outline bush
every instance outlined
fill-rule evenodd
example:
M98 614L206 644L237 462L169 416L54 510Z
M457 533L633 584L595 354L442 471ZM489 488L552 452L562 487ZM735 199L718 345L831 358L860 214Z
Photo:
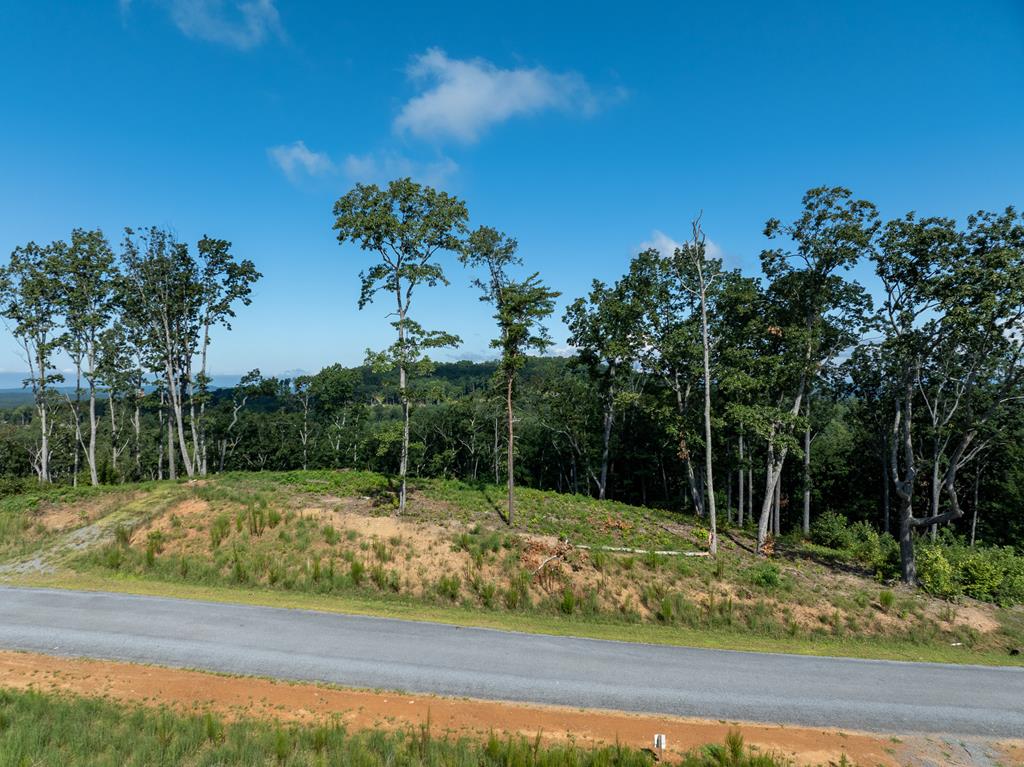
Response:
M461 581L459 577L454 575L445 575L438 580L437 587L437 592L443 597L453 601L457 600L461 590Z
M948 550L954 571L954 576L963 592L973 598L986 601L993 601L1004 577L1003 569L991 553L980 549L962 551Z
M998 603L1003 606L1024 603L1024 557L1018 556L1011 547L1000 548L970 547L961 543L943 547L953 569L955 579L963 593L976 599Z
M961 588L954 575L954 570L940 547L926 546L919 549L916 553L916 562L918 579L922 588L929 593L944 598L953 598L961 594Z
M748 579L751 583L764 589L770 591L776 590L781 585L782 581L781 575L779 569L775 564L768 562L762 562L749 569L746 574Z
M577 599L574 592L571 588L567 588L563 591L559 606L559 608L562 613L567 615L571 615L575 612Z
M226 514L219 514L213 521L210 526L210 535L212 548L217 549L229 533L231 522L230 517Z
M848 522L845 517L834 512L828 511L818 517L811 525L811 539L814 543L834 549L849 549L854 541L848 526Z
M885 612L890 612L895 603L895 595L893 591L884 588L879 595L879 604Z
M873 566L880 557L881 553L881 546L880 535L868 522L858 521L848 528L847 532L849 539L849 549L854 559L861 564Z

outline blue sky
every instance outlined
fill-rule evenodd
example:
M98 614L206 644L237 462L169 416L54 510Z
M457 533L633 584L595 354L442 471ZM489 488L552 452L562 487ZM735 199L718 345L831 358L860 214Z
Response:
M391 342L383 305L357 312L358 272L373 256L335 243L331 204L354 183L409 174L466 199L474 224L490 224L518 237L526 264L564 294L562 304L585 292L593 276L612 281L642 244L684 237L691 216L703 209L706 230L728 263L755 274L765 218L793 216L807 187L838 183L877 203L886 217L910 210L961 217L974 210L1024 204L1024 2L563 3L329 3L277 0L54 0L4 4L0 17L0 252L27 241L66 237L73 226L102 227L115 240L124 225L165 225L193 243L202 233L227 238L264 273L251 306L242 310L232 333L217 337L211 365L216 372L314 370L331 363L359 364L366 348ZM452 286L418 295L413 311L424 325L461 333L465 347L439 358L485 356L492 327L488 312L468 287L469 276L450 259ZM0 370L23 370L12 340L0 336ZM553 321L553 335L564 343L561 321Z

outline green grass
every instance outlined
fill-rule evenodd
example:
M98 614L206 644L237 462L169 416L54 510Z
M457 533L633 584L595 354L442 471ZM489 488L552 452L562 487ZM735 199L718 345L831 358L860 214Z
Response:
M502 497L497 487L455 481L414 480L407 520L441 525L442 546L459 555L457 568L420 574L414 558L431 552L397 535L386 540L328 524L300 510L317 505L329 510L346 498L370 498L358 506L360 514L394 514L392 479L368 472L313 471L277 473L230 473L196 484L166 482L117 487L35 490L0 501L0 562L40 557L57 568L53 573L4 574L7 581L64 588L115 591L386 616L542 633L726 649L1001 665L1024 665L1024 657L1006 651L1024 646L1024 610L993 611L1003 628L987 636L941 615L937 607L953 608L920 592L882 590L874 580L835 579L828 565L799 556L763 562L728 544L716 559L573 550L561 579L533 572L523 559L526 533L562 536L586 545L682 549L695 546L696 532L677 515L583 497L520 489L518 523L512 530L501 523L495 507ZM38 512L67 504L104 505L98 522L105 536L85 551L66 545L70 533L41 532L33 520ZM129 529L190 498L210 504L205 515L183 522L171 514L162 531L128 537ZM167 548L190 540L189 549ZM884 632L876 628L883 619L890 621Z
M542 745L540 738L491 734L484 741L435 735L428 726L396 732L374 730L349 733L337 721L318 725L286 726L273 722L245 719L229 722L208 713L182 714L170 710L118 705L95 699L0 690L0 767L108 767L180 767L255 767L261 765L349 765L360 767L648 767L654 762L648 753L621 745L584 748L573 743ZM679 761L680 767L781 767L792 762L751 752L737 733L731 733L724 744L697 749Z

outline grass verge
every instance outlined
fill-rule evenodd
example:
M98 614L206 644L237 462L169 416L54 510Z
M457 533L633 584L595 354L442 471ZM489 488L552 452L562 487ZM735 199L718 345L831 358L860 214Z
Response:
M210 713L185 715L167 710L115 705L101 700L0 690L0 766L27 765L46 767L118 765L148 767L159 765L229 766L338 764L362 767L410 767L444 765L495 767L645 767L654 764L649 753L620 745L584 748L570 741L566 744L542 744L540 733L533 740L520 736L499 737L492 732L485 741L435 736L428 725L395 733L378 730L350 733L338 723L284 726L279 723L244 719L228 722ZM782 767L791 761L746 749L739 733L731 732L724 745L710 745L682 757L679 767Z

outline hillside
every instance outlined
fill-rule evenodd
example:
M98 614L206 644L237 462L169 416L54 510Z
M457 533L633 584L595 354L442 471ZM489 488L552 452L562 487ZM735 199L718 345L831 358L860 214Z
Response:
M889 657L1012 663L1024 642L1024 614L1020 608L1005 608L965 598L953 602L879 581L857 565L838 560L823 548L791 542L766 562L752 555L752 538L744 530L725 530L717 561L702 555L707 533L695 520L660 510L519 488L517 525L507 528L499 516L502 488L431 479L414 482L407 515L395 516L389 478L371 472L303 472L226 474L200 481L38 491L0 499L0 579L75 587L139 591L388 614L527 629L676 643Z

